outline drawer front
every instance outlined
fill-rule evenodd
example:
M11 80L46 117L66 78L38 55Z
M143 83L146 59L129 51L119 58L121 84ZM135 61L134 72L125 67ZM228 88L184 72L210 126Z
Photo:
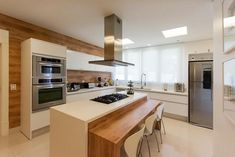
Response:
M163 102L165 105L165 110L164 110L165 112L173 114L182 116L187 117L188 117L188 105L184 104L180 104L169 102Z
M170 94L154 93L150 93L150 97L151 99L155 99L163 101L173 102L178 103L188 104L188 97L186 96L176 95Z
M34 130L36 130L44 127L49 126L50 115L49 110L44 110L46 111L35 112L37 113L32 113L31 125L31 129Z

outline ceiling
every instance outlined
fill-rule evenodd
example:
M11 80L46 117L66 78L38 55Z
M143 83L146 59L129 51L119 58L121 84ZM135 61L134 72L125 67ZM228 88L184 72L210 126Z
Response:
M33 24L73 37L98 46L103 47L104 37L104 16L114 13L123 19L123 35L125 38L129 38L136 43L127 47L145 47L147 44L156 45L179 42L192 41L212 38L213 16L213 8L211 0L6 0L0 0L0 13L2 13ZM188 26L188 35L179 37L165 39L160 31L183 26Z

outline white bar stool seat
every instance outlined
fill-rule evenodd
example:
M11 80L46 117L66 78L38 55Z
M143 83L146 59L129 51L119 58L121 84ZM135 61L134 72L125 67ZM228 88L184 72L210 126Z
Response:
M145 129L145 126L143 126L139 131L133 134L126 139L124 143L124 148L126 153L128 157L138 157L140 153L140 150L141 146L144 133Z

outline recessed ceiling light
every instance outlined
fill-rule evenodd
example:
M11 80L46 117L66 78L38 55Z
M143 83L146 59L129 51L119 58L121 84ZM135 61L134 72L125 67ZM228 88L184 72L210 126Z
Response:
M147 44L147 46L151 46L151 44Z
M188 34L187 27L188 26L183 26L185 27L181 27L167 30L163 31L162 32L165 38L167 38L179 36L187 35Z
M233 17L228 17L224 18L224 28L233 27L235 26L235 16L231 16Z
M134 42L128 38L124 38L123 40L122 38L122 43L123 45L127 45L134 44Z

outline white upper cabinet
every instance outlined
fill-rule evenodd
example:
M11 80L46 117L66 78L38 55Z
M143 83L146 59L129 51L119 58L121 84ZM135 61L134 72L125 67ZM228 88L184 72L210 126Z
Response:
M184 50L187 54L198 53L205 53L209 51L209 52L213 52L213 49L212 40L200 40L202 41L187 42L183 44L185 50Z
M33 53L44 55L47 55L52 56L65 58L66 56L66 49L68 49L64 46L48 42L32 38L26 40L21 44L27 46L30 48L30 52Z
M79 52L68 50L67 51L67 69L74 70L81 70L98 71L102 71L113 72L114 68L112 67L100 65L90 64L87 62L97 60L103 60L103 58L101 57L96 56Z

